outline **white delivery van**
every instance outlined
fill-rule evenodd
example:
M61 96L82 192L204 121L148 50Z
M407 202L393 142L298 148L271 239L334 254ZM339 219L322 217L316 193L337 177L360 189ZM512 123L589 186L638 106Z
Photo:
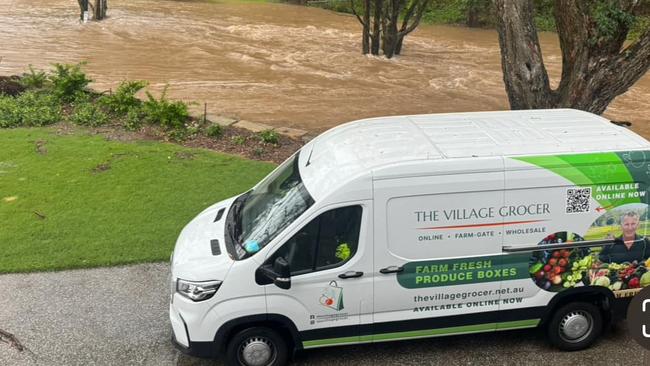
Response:
M644 286L649 285L648 198L650 143L627 129L615 125L601 117L581 111L567 109L401 116L369 119L338 126L312 140L248 192L213 205L193 219L180 234L171 261L171 290L170 317L175 345L192 355L225 356L229 365L282 365L299 349L537 327L546 329L550 341L563 350L577 350L591 345L608 323L625 316L626 304Z

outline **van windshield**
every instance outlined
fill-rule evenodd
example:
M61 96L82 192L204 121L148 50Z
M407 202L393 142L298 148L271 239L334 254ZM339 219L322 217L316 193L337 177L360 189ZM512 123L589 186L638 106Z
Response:
M314 203L313 199L305 188L299 173L298 161L299 153L283 163L278 169L268 176L252 190L241 196L234 202L228 216L229 221L227 238L232 241L238 259L243 259L259 251Z

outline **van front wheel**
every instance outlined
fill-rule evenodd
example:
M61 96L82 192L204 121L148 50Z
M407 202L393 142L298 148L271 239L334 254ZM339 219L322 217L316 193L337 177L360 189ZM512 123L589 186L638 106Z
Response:
M583 302L574 302L563 306L556 311L548 325L547 331L549 339L554 345L563 350L570 351L574 351L587 348L592 345L600 334L602 329L602 315L599 308L592 304Z
M253 327L242 330L233 337L228 345L226 355L228 365L235 366L282 366L286 364L288 359L288 354L287 345L284 339L276 332L268 328L262 327Z

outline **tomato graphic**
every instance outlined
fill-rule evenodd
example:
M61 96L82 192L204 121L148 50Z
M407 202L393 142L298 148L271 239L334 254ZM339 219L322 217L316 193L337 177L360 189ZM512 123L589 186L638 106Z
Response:
M327 306L331 306L333 303L333 299L331 298L327 298L325 302L325 303Z

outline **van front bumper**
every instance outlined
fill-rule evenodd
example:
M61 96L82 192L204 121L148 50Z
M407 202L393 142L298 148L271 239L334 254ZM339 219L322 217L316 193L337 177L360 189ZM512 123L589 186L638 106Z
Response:
M218 357L217 346L212 342L189 342L189 346L185 346L177 341L174 332L172 335L172 344L180 351L185 354L196 357L213 359Z
M197 357L208 358L217 358L219 349L215 343L216 342L192 342L189 337L189 334L187 329L187 325L180 314L176 310L172 304L170 303L169 313L172 330L172 342L175 347L185 354Z

